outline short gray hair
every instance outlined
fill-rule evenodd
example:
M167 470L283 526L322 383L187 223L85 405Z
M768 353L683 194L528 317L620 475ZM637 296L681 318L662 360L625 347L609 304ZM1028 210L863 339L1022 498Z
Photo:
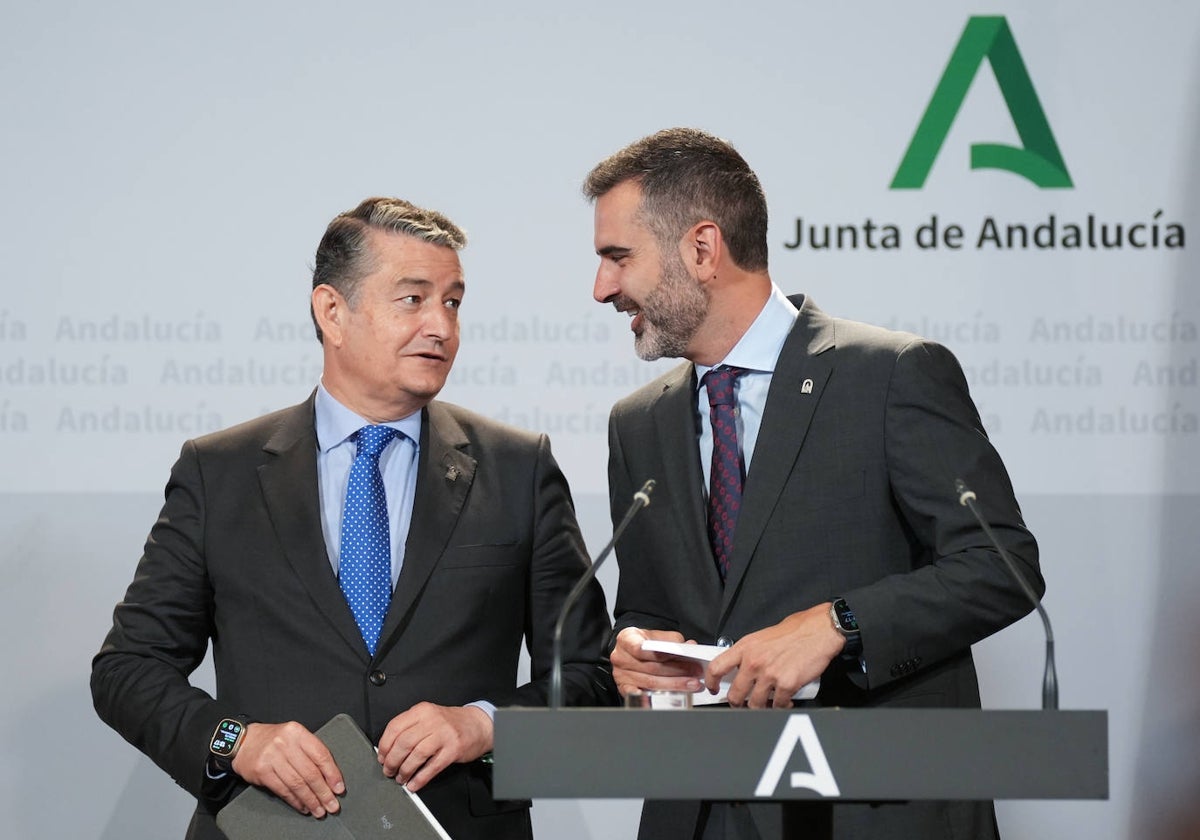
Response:
M436 211L420 207L400 198L374 197L365 200L352 210L341 213L330 223L317 248L312 283L314 289L323 284L333 287L353 306L359 283L372 269L372 258L367 243L368 234L371 229L409 236L424 242L458 251L467 245L466 233L444 215ZM323 341L322 332L310 307L318 340Z

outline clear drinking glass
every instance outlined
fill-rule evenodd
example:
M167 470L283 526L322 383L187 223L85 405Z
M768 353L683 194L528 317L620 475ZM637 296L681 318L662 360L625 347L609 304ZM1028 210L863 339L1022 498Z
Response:
M692 693L687 691L659 690L635 690L626 695L624 701L625 708L634 709L667 710L680 710L692 708Z

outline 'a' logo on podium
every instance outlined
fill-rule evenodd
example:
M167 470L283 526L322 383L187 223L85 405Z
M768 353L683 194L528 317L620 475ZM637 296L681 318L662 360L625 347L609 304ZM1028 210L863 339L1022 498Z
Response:
M794 772L790 774L789 784L792 789L805 788L810 789L822 796L835 797L840 795L840 791L809 715L795 714L789 716L755 790L755 795L759 797L769 797L774 795L789 762L799 746L812 772Z

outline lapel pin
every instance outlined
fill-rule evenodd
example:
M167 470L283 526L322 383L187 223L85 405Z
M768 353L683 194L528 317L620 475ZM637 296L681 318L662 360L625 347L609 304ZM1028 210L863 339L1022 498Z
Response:
M812 378L808 378L802 381L801 392L803 394L812 394L814 385Z
M458 478L460 470L454 465L450 465L446 472L446 479L452 482Z

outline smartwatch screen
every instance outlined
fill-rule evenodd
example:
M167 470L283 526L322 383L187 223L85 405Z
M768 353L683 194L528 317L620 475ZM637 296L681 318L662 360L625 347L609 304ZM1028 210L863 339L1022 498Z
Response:
M844 600L839 599L834 605L840 624L845 631L852 633L859 632L858 624L853 613Z
M219 756L227 756L231 754L243 730L243 725L236 720L224 719L219 725L215 733L211 746L212 753Z

